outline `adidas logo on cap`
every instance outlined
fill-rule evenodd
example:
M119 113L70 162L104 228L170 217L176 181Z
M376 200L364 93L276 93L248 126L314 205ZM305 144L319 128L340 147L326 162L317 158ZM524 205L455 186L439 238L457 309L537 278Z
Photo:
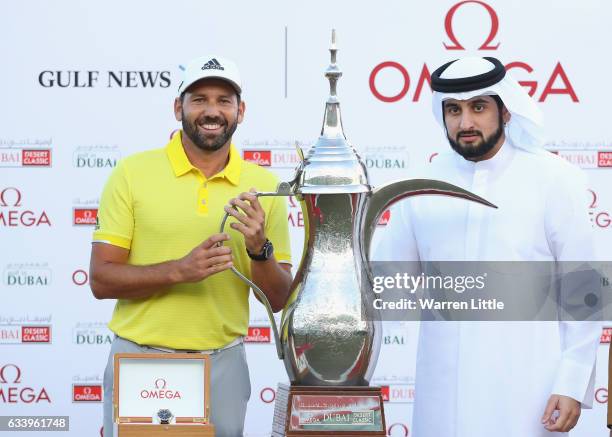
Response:
M188 88L197 81L208 78L212 78L227 81L235 88L238 94L242 93L240 74L234 62L219 55L213 54L208 54L192 60L183 71L183 81L178 90L179 96Z
M214 69L219 70L224 70L224 67L218 62L216 58L213 58L201 67L202 70Z

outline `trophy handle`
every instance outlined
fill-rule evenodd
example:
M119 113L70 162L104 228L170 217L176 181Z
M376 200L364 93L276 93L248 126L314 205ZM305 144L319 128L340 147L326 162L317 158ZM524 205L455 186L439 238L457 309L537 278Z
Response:
M381 214L390 206L403 198L422 195L443 195L461 198L479 203L492 208L497 208L497 206L478 196L468 191L456 186L442 181L427 179L410 179L408 180L400 180L383 185L373 190L367 209L364 226L364 246L367 259L369 260L370 256L370 248L372 237Z
M240 279L252 288L254 293L266 309L271 325L275 341L278 358L283 361L284 355L280 339L277 325L274 318L274 313L267 297L263 291L253 282L232 266L231 271ZM262 192L254 193L256 197L275 196L289 196L293 194L290 183L282 182L278 186L276 192ZM225 225L230 214L226 212L222 220L220 227L220 233L224 232ZM223 244L221 241L219 245Z

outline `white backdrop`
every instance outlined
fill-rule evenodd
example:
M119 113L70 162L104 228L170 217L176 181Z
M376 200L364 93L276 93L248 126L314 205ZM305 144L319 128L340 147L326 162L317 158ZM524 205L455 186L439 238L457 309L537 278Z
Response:
M356 2L311 2L110 1L98 2L23 0L0 2L0 94L3 106L0 121L0 264L0 415L70 415L72 436L98 436L102 425L100 384L111 338L106 325L115 302L94 300L87 285L91 232L101 189L116 160L135 152L163 146L177 127L171 105L180 81L180 67L193 57L213 52L236 60L242 72L247 112L234 140L242 150L269 151L270 167L285 181L292 175L296 157L293 147L296 142L307 148L319 132L328 85L322 74L329 61L330 28L338 29L339 63L344 72L339 88L346 134L366 160L374 186L392 179L410 177L411 169L427 164L433 155L449 147L431 114L427 74L445 61L469 54L497 56L535 97L545 113L550 148L585 169L592 180L590 209L601 255L611 259L612 141L607 124L608 90L601 82L611 65L609 55L611 2L592 0L467 0ZM390 400L385 404L389 436L410 436L417 331L414 325L388 322L374 382L387 387ZM254 342L247 345L253 389L245 426L247 436L270 435L275 385L287 379L282 363L276 359L264 310L254 300L251 323ZM608 336L603 336L598 358L597 393L593 410L586 411L572 436L605 436ZM292 203L289 218L294 259L298 261L302 243L301 212Z

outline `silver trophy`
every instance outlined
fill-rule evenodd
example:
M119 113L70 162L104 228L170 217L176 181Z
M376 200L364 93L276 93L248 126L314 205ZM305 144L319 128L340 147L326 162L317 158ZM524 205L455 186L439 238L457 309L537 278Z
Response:
M281 385L276 400L274 435L289 435L306 432L360 431L362 435L384 435L384 419L381 402L374 402L367 388L378 359L381 341L381 328L371 303L374 298L371 273L368 260L372 235L382 213L395 202L406 197L429 194L459 197L489 206L493 205L468 191L444 182L423 179L401 180L373 189L368 182L366 167L344 134L336 88L342 72L336 63L337 52L335 31L332 31L331 62L325 73L330 85L330 93L326 103L321 135L306 157L298 146L300 160L293 181L280 183L276 192L260 192L257 196L295 196L299 201L303 212L305 233L304 246L300 264L291 287L291 296L282 319L280 333L274 319L271 307L265 295L257 286L234 268L233 272L250 285L259 299L267 308L279 358L283 359L292 387ZM333 410L353 413L351 417L341 417ZM220 226L223 232L228 213Z

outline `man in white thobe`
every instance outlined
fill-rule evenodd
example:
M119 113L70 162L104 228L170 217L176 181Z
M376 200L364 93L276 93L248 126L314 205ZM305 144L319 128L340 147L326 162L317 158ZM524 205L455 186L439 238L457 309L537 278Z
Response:
M541 115L534 102L515 80L506 75L503 65L495 58L464 58L444 65L432 74L433 113L446 132L453 151L437 156L419 177L441 180L468 190L497 205L498 209L452 197L418 196L395 206L390 223L374 252L375 260L466 261L592 261L594 255L588 211L586 180L580 170L542 148ZM421 321L417 355L416 386L412 437L529 437L561 435L576 426L581 409L592 407L596 353L602 325L594 322L473 322Z

